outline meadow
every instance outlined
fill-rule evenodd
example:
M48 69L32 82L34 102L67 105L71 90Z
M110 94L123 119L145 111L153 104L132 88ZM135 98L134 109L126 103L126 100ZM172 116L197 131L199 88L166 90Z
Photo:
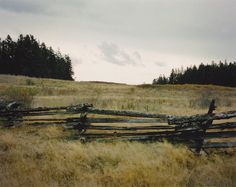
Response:
M22 126L10 129L0 128L0 186L125 186L236 186L236 159L234 150L220 151L213 151L209 154L196 155L181 145L172 145L167 142L163 143L149 143L127 142L104 143L94 142L84 144L77 141L70 141L65 138L69 134L61 127L56 126L38 127ZM225 111L236 110L236 88L207 85L132 85L98 82L77 82L47 79L40 79L18 76L0 75L0 98L10 100L16 99L25 103L27 107L56 106L64 106L82 103L92 103L96 108L130 110L155 113L182 115L189 115L206 113L211 99L216 99L217 111Z

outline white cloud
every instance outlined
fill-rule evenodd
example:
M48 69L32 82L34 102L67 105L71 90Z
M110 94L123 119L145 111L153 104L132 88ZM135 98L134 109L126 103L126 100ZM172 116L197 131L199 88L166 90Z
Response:
M163 67L167 65L166 63L161 61L156 61L158 62L154 62L155 65L161 67Z
M130 54L124 50L119 47L115 44L113 43L103 42L97 47L101 50L104 60L107 62L118 65L140 65L141 61L141 55L136 51L132 53L134 54Z

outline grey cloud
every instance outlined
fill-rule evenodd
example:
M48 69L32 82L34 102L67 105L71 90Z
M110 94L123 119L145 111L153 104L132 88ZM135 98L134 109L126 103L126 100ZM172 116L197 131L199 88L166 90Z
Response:
M167 65L165 62L158 61L153 63L156 64L154 65L161 67L163 67Z
M136 50L133 54L135 57L141 61L142 59L141 54L140 56L140 52L139 54Z
M139 54L138 57L140 59L137 59L137 56L138 52L135 53L135 56L131 55L127 52L119 48L116 44L112 43L102 42L102 44L98 45L98 47L101 51L105 60L113 64L120 65L139 65L141 64L140 61L141 56Z
M100 0L98 4L96 0L90 0L83 9L83 14L80 15L83 20L83 26L100 33L104 35L110 35L121 38L125 37L134 45L138 45L144 48L149 48L158 50L160 52L166 52L186 55L205 56L209 53L212 57L220 54L228 56L234 56L233 47L236 41L236 23L234 19L236 16L234 9L236 5L236 1L208 0L201 0L197 1L193 0L178 0L174 1L156 0L157 1L149 0L146 1L142 0L137 1L131 0ZM222 46L226 47L228 50L222 50Z
M84 0L55 0L57 1L51 0L0 0L0 9L3 10L11 12L22 13L38 14L51 15L62 17L66 15L72 15L73 12L76 12L78 15L78 10L84 8L85 2Z
M46 30L51 26L53 31L60 27L64 35L70 35L73 39L82 32L85 36L82 39L94 41L96 39L107 41L118 38L122 42L130 46L136 46L140 49L150 50L165 53L200 57L205 56L227 58L236 56L234 48L236 41L236 23L235 21L236 13L235 9L236 5L236 1L232 0L225 1L221 0L177 0L173 1L159 0L68 0L0 0L0 10L6 10L19 13L44 14L49 14L56 19L51 22L42 21L42 25L39 26ZM124 59L128 58L137 60L139 55L133 54L122 54ZM10 22L4 18L0 18L2 24L11 24L15 27L14 19ZM34 18L26 23L20 23L32 28ZM52 28L54 24L58 24L57 28ZM22 26L22 31L27 27Z
M0 9L14 12L21 13L42 13L46 10L43 8L45 8L43 3L38 3L34 1L30 0L0 0Z

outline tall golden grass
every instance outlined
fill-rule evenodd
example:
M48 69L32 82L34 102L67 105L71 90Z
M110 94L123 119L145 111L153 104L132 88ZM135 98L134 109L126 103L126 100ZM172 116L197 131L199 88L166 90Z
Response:
M6 90L19 89L30 92L37 93L34 97L32 104L33 107L46 106L62 106L80 103L92 103L95 107L102 108L115 109L134 110L146 112L165 113L181 115L187 115L201 113L205 113L212 98L216 99L218 108L216 109L219 111L233 110L236 106L236 88L207 85L162 85L158 86L144 85L139 86L119 84L88 82L78 82L47 79L41 79L17 76L0 75L0 95L7 94Z
M122 142L118 143L90 143L82 144L78 142L67 141L63 140L63 130L58 127L31 128L27 127L22 127L18 129L4 130L0 131L0 186L79 186L220 186L236 186L236 156L213 154L209 156L204 155L198 156L195 155L184 147L176 147L167 143L151 143L147 144L139 143Z
M45 127L37 127L21 126L16 128L6 129L0 129L0 186L8 187L29 186L37 187L46 186L113 186L217 186L236 186L236 159L234 150L216 152L212 150L209 155L196 155L183 146L174 146L168 143L138 143L132 142L100 143L96 142L83 144L77 141L67 140L69 134L60 127L53 126ZM97 108L104 108L123 109L185 115L185 114L206 113L208 102L213 97L218 99L218 110L231 110L235 108L236 88L229 88L210 86L179 85L173 86L133 86L118 84L111 84L88 82L74 82L43 79L39 79L0 75L0 95L6 94L6 90L10 88L38 90L33 100L31 106L60 106L85 102L92 102Z

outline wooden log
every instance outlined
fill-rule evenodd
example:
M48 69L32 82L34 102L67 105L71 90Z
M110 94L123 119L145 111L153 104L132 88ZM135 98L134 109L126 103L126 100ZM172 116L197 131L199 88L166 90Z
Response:
M48 115L65 114L77 114L83 112L85 112L89 107L93 107L92 106L91 104L81 104L79 105L70 106L64 107L46 107L42 108L42 107L30 109L16 110L1 110L0 115L1 116L22 115L23 116L33 116ZM76 111L75 109L76 107Z
M36 122L32 123L26 123L26 125L35 126L43 126L58 125L65 125L65 122Z
M91 123L162 123L166 122L165 120L161 119L130 119L114 118L88 118L87 117L86 122ZM69 122L81 122L81 119L79 118L67 118L66 121Z
M184 138L174 137L173 139L173 136L137 136L119 137L113 137L106 136L102 137L83 137L87 140L85 141L140 141L144 142L148 141L149 142L160 141L160 142L168 140L166 141L177 144L194 145L196 147L195 143L197 138L196 138L192 140L188 140ZM82 137L74 137L74 139L78 139Z
M189 123L191 126L191 123L198 122L202 122L210 120L222 120L226 119L235 118L236 116L236 111L229 111L229 112L213 114L213 115L206 114L200 115L187 116L169 117L168 122L168 123L174 125L172 124L181 125L187 123Z
M88 126L81 125L71 125L65 124L64 128L69 130L82 129L95 130L110 131L118 131L116 130L123 131L129 131L146 130L175 130L175 128L167 126L163 127L155 126L144 126L128 127L111 126L96 126L92 125ZM111 132L113 133L115 132Z
M48 116L57 115L69 114L73 114L74 113L63 111L65 112L61 111L50 111L48 112L26 112L28 113L21 112L23 113L19 112L14 112L16 113L12 112L3 114L0 113L0 117L16 116L18 116L18 115L23 117L24 116L46 116L50 115Z
M140 133L142 132L138 133L123 133L125 132L121 133L114 132L112 133L86 133L82 136L89 137L111 137L118 136L116 137L121 136L144 136L157 135L161 135L159 136L163 135L164 136L171 135L175 134L172 132L168 133L166 132L160 133L162 132L148 132Z
M162 123L165 122L161 119L130 119L112 118L89 118L85 120L87 121L85 122L92 123ZM56 121L73 122L80 122L82 121L81 118L35 118L31 119L17 119L15 120L21 122L34 121ZM7 119L0 119L0 121L7 121Z
M129 119L113 118L89 118L86 120L90 123L162 123L166 122L166 120L160 119Z
M17 113L17 112L21 113L38 112L52 111L67 110L69 111L70 110L75 112L84 110L86 108L92 107L92 104L90 104L84 103L86 104L73 105L69 106L57 107L43 107L33 108L17 110L2 110L1 113Z
M166 119L166 121L169 117L173 117L174 116L163 114L155 114L145 113L130 111L115 110L111 110L99 109L90 108L86 111L89 113L97 114L110 115L124 116L135 117L152 118L159 118Z
M206 142L203 146L203 148L232 148L236 147L236 142Z
M207 115L208 114L209 115L213 114L213 112L216 108L215 104L215 100L213 99L210 104L208 111Z
M236 117L236 111L230 111L228 112L215 114L212 118L214 119L212 120L220 120L234 118Z
M140 136L138 137L120 137L114 138L102 137L104 138L100 137L99 138L95 137L88 137L84 138L89 142L94 141L100 142L115 141L140 141L144 142L149 141L149 142L154 141L161 141L159 142L163 141L163 138L161 137L153 136L155 137L151 136ZM79 139L79 137L74 137L75 139Z
M80 105L71 106L63 107L55 107L43 108L41 107L33 109L17 110L8 111L8 110L0 112L0 116L6 116L19 114L22 115L34 116L47 115L53 115L60 114L61 111L63 115L64 114L75 114L83 112L93 113L97 114L112 115L127 116L134 117L161 118L166 120L169 119L169 123L176 124L181 123L181 124L185 123L198 122L209 120L229 119L230 118L236 117L236 111L231 111L223 113L219 113L209 117L208 115L204 114L204 115L182 116L178 116L163 114L151 114L138 112L130 111L108 110L89 108L92 105L86 105ZM67 111L62 111L62 110L66 110Z
M86 129L101 130L164 130L168 129L171 130L175 130L175 127L161 125L157 126L141 126L127 127L111 126L97 126L91 125L87 127L86 128Z
M211 125L208 129L218 129L222 130L236 128L236 122L226 122L228 123L215 124Z
M236 131L221 131L219 132L208 132L205 134L205 138L207 139L216 138L232 138L236 137Z
M180 125L187 124L191 125L192 123L201 122L199 123L209 120L210 117L206 114L202 115L198 115L188 116L184 116L172 117L168 118L168 124L173 125Z
M85 120L87 121L82 121L78 119L77 121L70 121L66 122L65 127L65 128L70 129L75 129L79 128L79 129L83 128L85 129L104 130L115 130L113 131L120 130L156 130L171 130L179 133L188 132L194 133L197 131L201 130L202 129L191 127L193 128L180 128L176 129L176 126L164 125L167 123L157 123L163 125L159 125L141 126L134 126L130 127L124 126L113 126L95 125L91 125L89 124L94 123L98 122L98 123L102 122L103 118L92 118L90 119ZM132 121L126 120L124 122L122 118L121 121L126 123L129 122L133 123L133 122L137 123L138 122L144 122L143 119L140 121L136 120ZM119 118L117 119L113 119L116 121L112 121L117 123L117 122L121 120ZM108 118L104 118L105 121L103 122L108 122L107 119ZM154 122L152 119L151 122ZM82 123L86 123L85 125Z
M198 131L183 131L185 132L177 131L157 131L155 132L137 132L139 133L133 132L122 132L104 133L86 133L82 136L89 137L87 136L96 137L105 137L128 136L153 136L170 137L168 136L175 137L180 137L189 139L198 138L197 136L198 136L200 132Z
M202 125L202 132L199 137L200 137L200 140L196 142L196 147L195 151L198 153L200 153L201 150L204 143L204 140L206 136L206 130L212 125L213 119L207 119L209 120L205 121L204 125ZM215 100L213 99L210 104L209 109L207 114L210 118L211 117L213 116L213 112L216 108L215 104Z
M33 119L16 119L13 121L20 122L32 122L37 121L35 122L40 121L49 122L53 121L57 122L55 121L62 121L66 122L66 117L65 119L61 118L62 119L58 118L60 119L54 118L56 119L51 118L53 119L49 118L35 118ZM0 121L7 121L7 119L0 119Z
M52 112L48 111L50 112L46 112L32 113L24 114L24 116L48 116L63 115L76 115L81 113L66 111L57 111L53 112L55 111Z

